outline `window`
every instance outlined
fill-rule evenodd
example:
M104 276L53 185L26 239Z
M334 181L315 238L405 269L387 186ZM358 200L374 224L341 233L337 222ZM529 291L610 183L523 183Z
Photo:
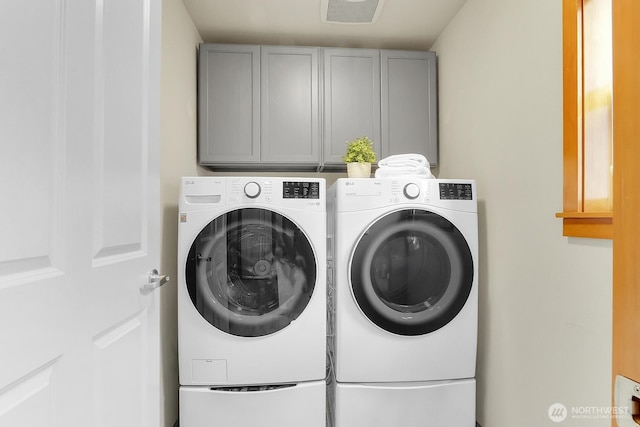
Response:
M563 219L563 235L575 237L612 238L613 180L613 147L612 124L613 115L612 78L612 26L611 22L612 0L563 0L563 40L564 152L564 175L563 212L556 215Z

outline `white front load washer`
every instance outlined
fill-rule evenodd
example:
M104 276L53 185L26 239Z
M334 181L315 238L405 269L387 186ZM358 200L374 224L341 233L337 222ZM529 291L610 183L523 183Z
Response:
M315 380L324 387L326 371L326 181L320 178L246 177L183 177L179 206L178 299L179 376L181 386L221 387L251 385L288 385ZM266 393L274 393L287 389L271 388ZM232 387L224 390L238 391Z
M333 276L331 308L334 312L334 342L329 344L332 350L337 383L389 383L471 379L475 376L477 336L478 231L476 185L474 180L426 179L338 179L329 191L328 205L333 214L329 216L329 260L333 265Z

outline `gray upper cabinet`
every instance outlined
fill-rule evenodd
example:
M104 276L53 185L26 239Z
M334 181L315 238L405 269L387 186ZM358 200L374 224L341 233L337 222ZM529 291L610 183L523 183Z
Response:
M343 156L347 141L365 135L372 139L379 159L393 154L414 153L425 155L434 167L438 161L437 120L436 57L434 52L279 46L201 44L199 56L199 120L198 153L200 165L217 169L324 170L344 170Z
M377 154L381 156L380 123L380 50L326 48L323 55L324 63L324 113L323 154L324 166L330 168L339 167L344 168L343 156L346 148L346 142L364 135L368 136L374 143L374 148Z
M199 113L198 146L199 162L204 165L222 165L259 164L260 160L260 46L236 45L202 44L199 53L199 80L198 97Z
M321 161L319 122L318 63L318 49L305 47L262 46L261 54L261 163L284 166L291 169L300 168L317 168Z
M320 133L319 127L318 48L241 45L201 44L199 56L199 162L204 166L231 169L261 168L284 169L317 169L321 162Z
M395 154L413 153L426 155L432 167L437 165L438 161L437 108L437 98L436 57L435 52L382 50L381 55L381 101L382 158Z

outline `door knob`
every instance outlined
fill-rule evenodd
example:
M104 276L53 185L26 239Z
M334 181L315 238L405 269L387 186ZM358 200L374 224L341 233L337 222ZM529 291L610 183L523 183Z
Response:
M157 269L154 269L149 272L148 279L148 283L142 286L142 292L150 292L159 287L165 284L170 281L170 276L166 275L160 275Z

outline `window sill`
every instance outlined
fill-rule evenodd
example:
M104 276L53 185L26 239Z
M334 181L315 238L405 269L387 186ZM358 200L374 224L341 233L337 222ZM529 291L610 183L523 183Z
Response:
M603 239L612 239L613 233L613 216L612 212L563 212L555 214L557 218L562 218L563 222L563 235L567 237L596 238Z

